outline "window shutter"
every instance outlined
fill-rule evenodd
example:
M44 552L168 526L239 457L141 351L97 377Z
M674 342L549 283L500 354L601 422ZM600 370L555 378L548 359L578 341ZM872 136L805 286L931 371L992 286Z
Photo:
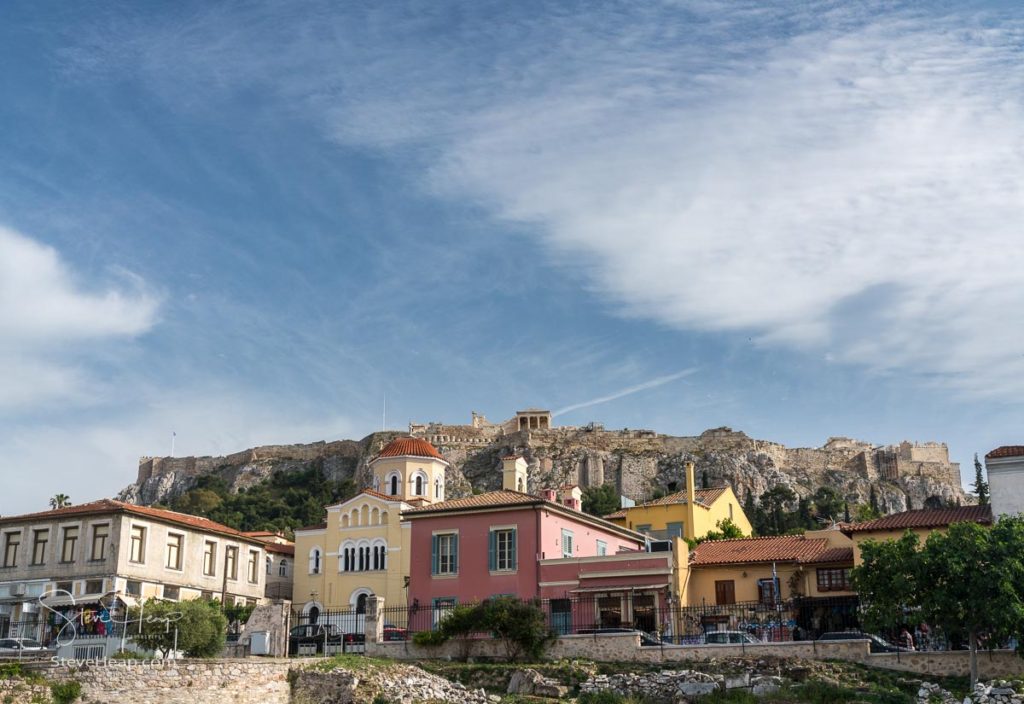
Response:
M517 570L517 530L514 528L511 532L511 536L510 545L511 553L510 566L512 570Z
M431 570L434 575L438 574L439 570L438 559L438 536L434 535L432 538L432 565Z
M459 537L457 534L452 536L452 552L453 550L452 559L452 564L453 566L452 571L455 575L458 573L459 541Z
M497 566L497 533L492 530L489 533L489 556L488 560L489 570L492 571L496 570Z

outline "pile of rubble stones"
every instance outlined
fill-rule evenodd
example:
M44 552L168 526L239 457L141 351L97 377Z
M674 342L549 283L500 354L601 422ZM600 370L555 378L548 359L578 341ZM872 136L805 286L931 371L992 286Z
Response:
M917 692L919 704L1024 704L1024 694L1016 688L1014 683L1003 680L996 680L988 683L978 682L971 693L961 703L960 699L947 690L943 689L935 683L923 682Z
M629 673L594 676L580 686L581 693L592 693L608 690L624 696L639 696L646 699L665 701L672 701L709 694L719 689L748 689L756 695L764 695L778 690L784 682L780 676L745 673L734 675L713 675L691 670L666 670L661 672L643 673Z

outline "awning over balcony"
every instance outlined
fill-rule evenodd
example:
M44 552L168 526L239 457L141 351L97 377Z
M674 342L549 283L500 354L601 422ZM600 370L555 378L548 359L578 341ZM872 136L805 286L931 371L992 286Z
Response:
M589 593L606 592L639 591L658 590L668 588L668 583L657 583L655 584L633 585L611 585L587 587L581 587L571 590L571 593Z

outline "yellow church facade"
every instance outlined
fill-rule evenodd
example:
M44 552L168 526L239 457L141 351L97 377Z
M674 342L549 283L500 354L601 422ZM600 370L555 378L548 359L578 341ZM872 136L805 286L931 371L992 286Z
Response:
M370 463L372 488L366 488L354 497L326 508L326 522L295 531L295 554L296 564L293 595L294 602L307 615L315 615L327 610L349 610L356 614L364 613L369 596L381 596L390 604L403 604L406 600L406 584L409 573L410 524L402 522L401 511L445 500L445 474L448 464L430 442L415 438L399 438L387 444Z
M731 486L708 489L696 489L693 462L686 465L686 490L635 506L621 509L603 518L623 527L647 534L656 539L686 538L692 541L703 537L709 532L718 530L718 523L728 518L747 536L752 534L753 528Z

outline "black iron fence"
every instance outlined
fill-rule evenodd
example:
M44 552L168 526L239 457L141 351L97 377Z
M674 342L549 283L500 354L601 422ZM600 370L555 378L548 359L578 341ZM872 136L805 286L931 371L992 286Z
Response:
M662 603L652 595L632 595L628 593L610 596L533 600L544 614L548 626L559 635L584 634L613 629L641 630L662 642L684 644L711 642L778 642L815 639L824 632L859 629L857 597L797 598L774 602L745 602L729 604L707 604L683 606ZM404 640L418 632L436 629L456 606L449 601L434 604L384 607L384 640ZM712 632L720 635L707 638Z

